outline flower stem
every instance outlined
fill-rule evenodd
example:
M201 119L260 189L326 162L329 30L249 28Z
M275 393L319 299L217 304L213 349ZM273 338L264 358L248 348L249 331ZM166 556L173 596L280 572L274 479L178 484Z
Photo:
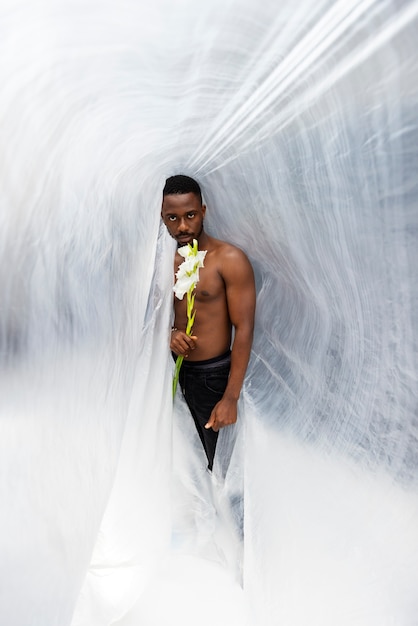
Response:
M172 386L173 400L175 396L178 383L180 370L184 357L179 355L176 360L175 365L175 369Z
M193 325L195 317L195 311L193 311L194 303L194 291L196 284L195 284L190 287L187 293L187 316L188 320L185 333L191 337ZM172 387L173 399L174 399L176 393L179 377L180 370L185 356L179 355L176 360L175 364L175 368Z

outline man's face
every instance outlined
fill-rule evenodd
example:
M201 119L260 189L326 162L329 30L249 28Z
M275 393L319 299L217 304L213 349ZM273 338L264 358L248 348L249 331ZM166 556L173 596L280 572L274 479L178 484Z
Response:
M167 195L163 197L161 216L171 236L176 240L179 247L193 242L193 239L198 239L203 230L203 222L206 209L205 205L201 204L197 196L193 192L185 194L177 194Z

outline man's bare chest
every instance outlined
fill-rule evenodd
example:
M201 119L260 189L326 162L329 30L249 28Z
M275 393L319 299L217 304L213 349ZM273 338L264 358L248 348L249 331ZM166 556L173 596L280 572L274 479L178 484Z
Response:
M199 270L199 280L197 283L195 290L195 301L200 303L203 302L210 302L225 297L225 284L222 277L219 272L217 267L208 264L208 265ZM178 306L181 302L179 301L175 303ZM184 306L186 303L186 298L184 298ZM175 266L175 271L178 269Z
M220 298L224 298L225 294L225 286L222 278L217 271L209 271L206 273L205 268L200 271L200 278L195 291L195 298L197 302L207 302L219 299Z

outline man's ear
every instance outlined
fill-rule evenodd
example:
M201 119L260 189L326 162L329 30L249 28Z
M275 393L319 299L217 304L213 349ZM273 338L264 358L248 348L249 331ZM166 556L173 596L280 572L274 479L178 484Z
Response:
M206 205L204 204L202 204L202 212L204 218L206 211Z

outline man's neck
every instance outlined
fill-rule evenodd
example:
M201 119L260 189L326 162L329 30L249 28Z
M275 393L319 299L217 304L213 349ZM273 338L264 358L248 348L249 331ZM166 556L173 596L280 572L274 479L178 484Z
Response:
M208 236L203 230L198 239L198 249L200 250L204 250L208 247L210 240L209 236Z

